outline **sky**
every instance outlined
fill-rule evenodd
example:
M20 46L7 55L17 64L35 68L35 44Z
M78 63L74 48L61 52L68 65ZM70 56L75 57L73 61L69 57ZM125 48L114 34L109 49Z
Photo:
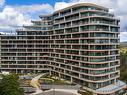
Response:
M115 14L119 19L120 17L120 24L121 28L120 39L121 42L126 41L127 41L127 0L0 0L0 31L15 30L13 29L19 28L23 25L30 25L31 20L38 19L39 19L38 15L50 14L57 10L70 6L77 3L92 3L101 5L105 7L109 8L110 12Z

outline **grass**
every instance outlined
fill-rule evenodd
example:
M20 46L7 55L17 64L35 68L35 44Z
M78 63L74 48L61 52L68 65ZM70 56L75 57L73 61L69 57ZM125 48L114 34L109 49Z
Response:
M41 77L39 81L44 84L51 84L62 85L66 85L70 84L66 82L66 81L54 76L46 75L48 76L45 76ZM49 80L43 80L43 78L46 78L54 80L54 82L53 82Z

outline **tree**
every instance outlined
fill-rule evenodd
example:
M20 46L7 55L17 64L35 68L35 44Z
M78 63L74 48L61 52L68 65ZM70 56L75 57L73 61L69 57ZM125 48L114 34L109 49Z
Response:
M121 72L120 75L120 79L126 82L127 82L127 69L126 71L127 65L127 47L124 47L120 48L120 59L121 67L120 65L121 69L120 67Z
M127 66L127 47L122 47L124 48L120 48L120 58L121 66L122 68L126 68Z
M23 91L20 87L19 78L16 74L12 74L8 75L3 75L2 80L0 82L0 95L24 95Z

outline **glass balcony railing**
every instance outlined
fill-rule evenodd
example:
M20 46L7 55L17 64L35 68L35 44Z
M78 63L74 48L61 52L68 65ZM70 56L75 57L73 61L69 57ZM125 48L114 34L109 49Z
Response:
M92 13L88 12L90 13L86 12L85 13L81 13L81 17L82 17L95 16L101 16L113 18L115 16L111 15L107 14L109 13Z
M80 65L83 67L92 68L105 68L110 67L108 65L100 66L101 65L94 66L90 66L86 65L88 66L84 65Z
M95 10L107 12L109 11L102 9L98 8L91 6L93 7L89 6L90 7L86 6L80 6L82 7L73 8L72 11L73 13L86 10Z
M82 20L79 22L73 22L72 25L73 26L85 24L104 24L117 25L118 27L118 24L114 22L104 21L99 21L101 20L97 21L89 21L91 22L87 21L82 21ZM117 30L112 30L115 31Z
M103 21L90 21L90 23L94 23L101 24L106 24L117 25L117 23L115 22Z
M113 72L115 72L115 70L98 70L94 71L90 71L89 73L94 75L105 74Z
M80 77L93 81L99 81L109 79L109 77L107 76L99 77L87 76L83 75Z
M90 53L92 54L88 54L88 56L108 56L108 54L94 54Z
M109 29L98 28L94 29L90 28L86 29L83 29L81 28L82 33L84 31L109 31Z
M108 59L102 58L97 58L99 59L95 58L97 59L91 59L88 61L93 62L103 62L108 61L117 60L114 58L106 58Z
M65 18L65 21L74 20L75 19L79 19L79 16L71 16L67 18Z
M117 39L116 41L103 40L105 39L99 40L101 39L97 40L98 39L94 40L86 40L82 39L81 38L80 43L93 44L104 44L108 43L106 44L113 43L118 43ZM91 47L91 49L92 49L92 48ZM94 49L94 48L93 47L93 49Z

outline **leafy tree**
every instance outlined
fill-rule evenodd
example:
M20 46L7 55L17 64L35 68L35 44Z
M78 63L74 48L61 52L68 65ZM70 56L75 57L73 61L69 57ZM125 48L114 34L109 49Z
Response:
M125 67L126 69L127 65L127 47L123 47L125 48L120 48L120 57L121 67L124 68Z
M23 91L20 87L19 80L18 82L19 78L16 74L11 74L9 75L5 75L3 76L1 81L0 82L0 95L24 95Z
M127 82L127 47L123 47L121 48L120 49L120 59L121 67L120 65L121 69L120 67L121 72L120 75L120 79L126 82Z

